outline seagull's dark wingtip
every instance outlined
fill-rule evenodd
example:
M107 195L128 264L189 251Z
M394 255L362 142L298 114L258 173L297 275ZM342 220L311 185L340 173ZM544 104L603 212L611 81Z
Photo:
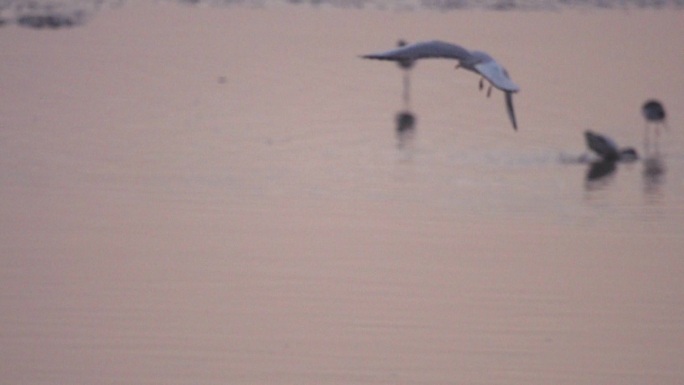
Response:
M383 60L395 60L397 59L389 58L376 54L366 54L364 55L360 55L360 58L366 59Z
M517 131L517 123L514 110L512 98L513 93L508 91L509 92L505 92L505 96L507 111L512 124L515 131Z

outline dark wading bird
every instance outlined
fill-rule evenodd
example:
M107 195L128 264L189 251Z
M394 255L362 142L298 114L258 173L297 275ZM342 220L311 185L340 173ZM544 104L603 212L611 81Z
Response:
M666 126L666 113L662 103L654 99L651 99L646 101L642 107L642 113L646 121L647 128L650 122L656 125L656 129L660 124Z
M647 191L656 191L658 187L662 182L665 171L665 165L660 154L659 145L659 129L661 125L667 130L666 113L662 103L654 99L649 99L643 105L641 109L642 114L646 121L644 133L644 144L645 154L643 174L645 181ZM649 131L652 125L655 132L655 142L651 144Z
M641 110L644 118L646 120L644 132L644 144L647 149L650 149L650 127L652 126L655 132L656 146L660 135L660 125L667 129L666 118L666 113L662 103L654 99L648 99L643 105Z
M455 68L463 68L481 76L478 88L483 89L485 78L490 85L486 96L490 95L492 86L504 92L507 111L513 128L517 130L517 124L511 95L521 90L510 78L507 71L485 52L477 51L470 51L458 45L437 41L428 41L403 46L385 52L363 55L362 58L395 61L405 68L411 66L415 60L434 58L455 59L460 63Z
M602 161L606 162L629 161L637 160L638 156L636 150L631 147L620 149L613 140L605 136L593 132L588 129L585 133L585 137L588 147L598 155L600 156Z

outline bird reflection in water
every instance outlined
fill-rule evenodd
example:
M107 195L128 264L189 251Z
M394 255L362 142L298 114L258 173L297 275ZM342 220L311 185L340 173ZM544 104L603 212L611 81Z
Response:
M643 161L643 165L642 174L644 186L644 192L649 195L656 195L660 193L660 189L664 182L665 178L665 164L661 155L657 139L652 145L645 148L645 157Z
M416 118L414 114L407 110L405 110L397 113L395 117L396 129L397 133L400 134L409 133L413 131L415 127Z
M607 160L601 160L591 162L588 167L586 175L586 182L594 182L605 178L613 174L617 169L615 161Z
M413 140L415 133L415 128L416 118L414 114L407 110L398 112L395 116L396 130L398 141L398 148L407 148Z
M649 195L654 194L659 194L661 186L663 185L665 178L665 165L660 155L653 155L644 159L643 164L643 171L642 171L644 186L644 192Z

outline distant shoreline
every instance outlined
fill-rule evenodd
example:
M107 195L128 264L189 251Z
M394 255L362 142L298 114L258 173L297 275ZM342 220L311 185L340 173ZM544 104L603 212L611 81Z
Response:
M469 0L402 0L398 1L382 0L168 0L167 2L193 6L226 7L238 6L255 8L274 6L301 6L324 7L343 9L376 9L392 11L428 11L447 12L467 10L485 10L501 12L514 11L561 11L567 9L603 10L607 9L622 10L658 9L675 10L684 9L684 0L487 0L483 1ZM51 30L81 26L101 10L126 6L126 0L101 1L97 0L51 0L38 2L25 0L9 1L0 8L0 27L12 25L35 29Z

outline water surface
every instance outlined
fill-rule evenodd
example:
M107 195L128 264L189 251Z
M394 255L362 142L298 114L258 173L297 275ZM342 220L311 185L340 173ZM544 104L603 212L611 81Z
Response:
M0 248L0 377L4 383L56 384L223 384L227 383L318 384L680 384L684 379L684 288L683 284L684 160L681 113L684 109L682 15L669 11L459 12L441 13L295 7L190 7L166 3L129 5L104 12L81 27L49 32L10 27L0 32L2 102L0 106ZM400 37L411 41L438 38L485 50L504 63L522 89L515 99L520 131L512 131L499 91L488 98L477 87L478 78L441 61L419 63L412 75L411 112L417 117L415 131L399 136L394 116L403 110L401 72L394 64L359 60L358 55L392 47ZM643 161L618 165L603 177L588 181L589 165L563 161L586 152L582 134L588 127L641 151ZM669 112L669 127L655 147L644 148L640 105L649 97L661 98Z

